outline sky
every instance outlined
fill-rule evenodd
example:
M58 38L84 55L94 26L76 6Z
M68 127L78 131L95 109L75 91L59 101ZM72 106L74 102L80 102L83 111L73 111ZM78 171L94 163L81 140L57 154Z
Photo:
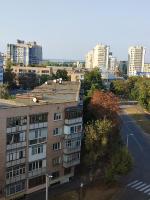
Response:
M1 21L0 26L0 51L5 53L7 43L16 43L17 39L28 41L36 41L43 46L43 58L48 59L84 59L86 53L94 47L97 43L101 43L109 45L114 55L121 60L127 60L128 47L134 45L141 45L145 46L147 51L146 56L146 61L150 61L150 0L21 0L0 0L0 17Z

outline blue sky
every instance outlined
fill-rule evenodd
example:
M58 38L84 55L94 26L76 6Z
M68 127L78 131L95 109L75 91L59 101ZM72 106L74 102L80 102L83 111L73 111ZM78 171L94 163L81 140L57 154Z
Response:
M147 49L147 54L146 59L150 61L150 5L150 0L21 0L0 0L0 16L1 20L0 27L0 51L3 52L6 50L6 43L15 43L17 39L22 39L28 41L36 41L43 46L43 58L78 59L83 59L86 52L93 48L98 43L102 43L110 45L112 52L120 59L127 59L127 52L128 46L139 44L144 45Z

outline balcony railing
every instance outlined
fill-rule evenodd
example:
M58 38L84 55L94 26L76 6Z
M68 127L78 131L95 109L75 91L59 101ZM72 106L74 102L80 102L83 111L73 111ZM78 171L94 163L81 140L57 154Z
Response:
M73 153L78 152L81 150L81 146L76 146L78 147L70 148L64 148L63 150L64 154L69 154Z
M16 182L26 179L26 174L21 174L21 175L14 177L6 179L6 184L10 184Z
M82 133L80 132L81 133L68 134L64 134L64 139L68 139L81 138L82 137Z
M36 170L33 170L29 172L28 173L28 177L31 177L44 174L46 173L46 167L41 168Z
M21 158L23 159L14 160L6 163L6 166L9 167L16 165L17 165L25 163L25 158Z
M75 159L77 160L68 161L70 162L63 161L63 167L67 168L80 164L80 159Z
M26 142L18 142L20 143L16 143L7 145L7 150L15 149L19 148L24 147L26 146Z
M77 117L79 118L69 119L65 119L65 124L68 125L79 123L82 123L82 117Z

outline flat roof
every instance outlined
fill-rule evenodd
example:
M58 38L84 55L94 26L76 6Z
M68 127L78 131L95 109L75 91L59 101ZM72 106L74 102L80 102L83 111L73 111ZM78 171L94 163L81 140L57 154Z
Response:
M65 81L60 83L58 82L56 83L52 81L49 81L44 84L35 88L35 89L26 93L21 94L17 94L15 99L10 100L0 99L0 109L3 109L12 107L16 107L32 105L39 105L55 103L62 103L73 102L78 101L79 97L80 89L80 83L78 82Z

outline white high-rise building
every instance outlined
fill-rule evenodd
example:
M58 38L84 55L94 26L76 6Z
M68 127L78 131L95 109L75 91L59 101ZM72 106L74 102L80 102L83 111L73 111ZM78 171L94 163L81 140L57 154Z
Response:
M36 42L32 42L26 43L25 42L21 40L17 40L17 44L7 44L7 58L11 59L11 62L15 64L18 64L26 66L34 64L39 64L42 60L42 47L38 45L37 44Z
M3 57L1 53L0 54L0 84L4 83L3 82Z
M109 55L108 68L109 71L113 73L117 72L116 71L117 66L118 62L117 64L117 58L112 55L112 52L110 52Z
M100 44L97 44L94 48L94 49L87 53L85 61L85 67L88 68L104 68L108 69L109 52L109 46Z
M108 69L108 65L109 53L109 46L105 45L100 44L102 45L97 44L99 45L96 45L96 46L93 51L93 65L94 69L96 67L100 67L100 68L104 67L104 68Z
M145 54L146 52L144 47L142 46L133 46L129 48L128 51L128 76L133 76L137 75L137 73L145 71L144 70L144 66Z
M85 68L87 68L92 69L93 67L93 50L92 50L88 52L85 58Z

